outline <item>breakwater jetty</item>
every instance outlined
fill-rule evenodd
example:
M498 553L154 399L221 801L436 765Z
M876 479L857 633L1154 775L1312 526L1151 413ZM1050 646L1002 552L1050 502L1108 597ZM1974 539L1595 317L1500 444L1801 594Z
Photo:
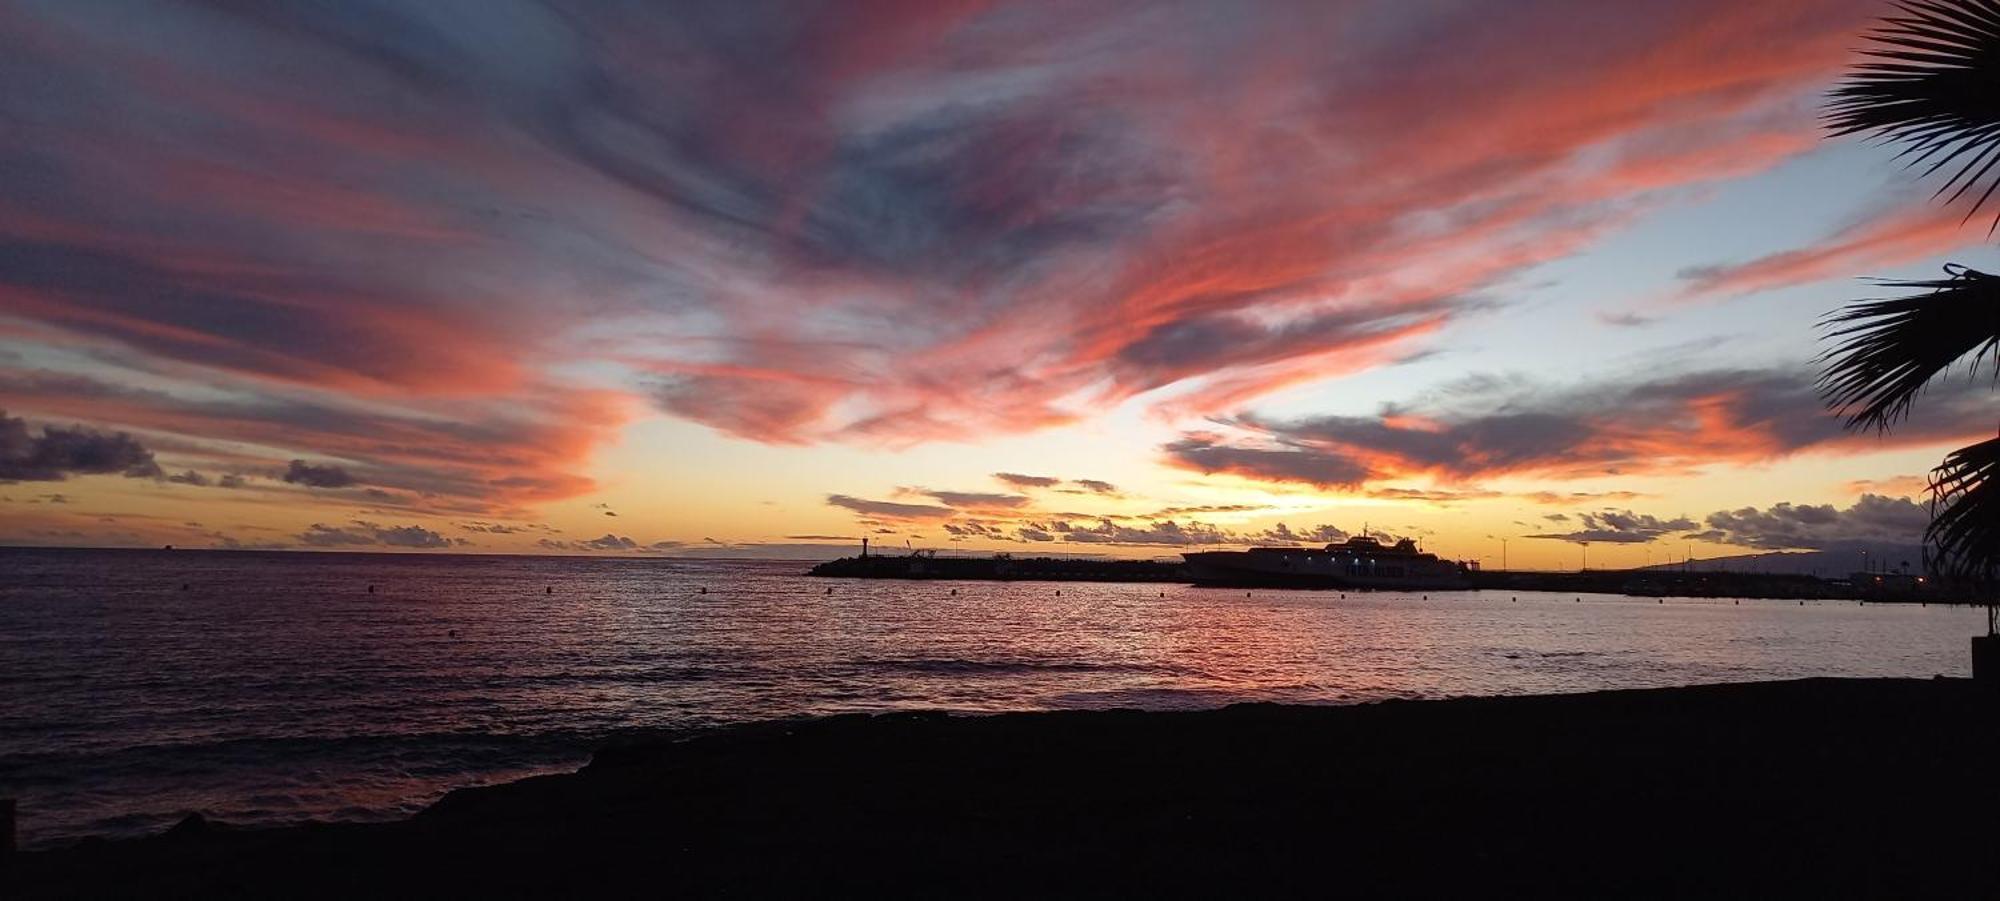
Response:
M1472 589L1608 594L1650 597L1698 597L1858 601L1892 603L1986 603L1968 593L1935 587L1918 580L1828 579L1802 574L1741 572L1689 572L1661 569L1566 571L1509 571L1472 569L1466 573ZM1191 583L1186 563L1173 561L1011 556L1004 553L986 557L941 556L927 550L904 554L866 554L819 563L808 572L812 576L881 579L1000 581L1079 581L1153 583Z
M905 555L867 554L820 563L808 572L814 576L889 579L988 580L1138 582L1188 582L1183 564L1159 561L1042 557L1018 558L1003 554L990 557L941 557L922 551Z

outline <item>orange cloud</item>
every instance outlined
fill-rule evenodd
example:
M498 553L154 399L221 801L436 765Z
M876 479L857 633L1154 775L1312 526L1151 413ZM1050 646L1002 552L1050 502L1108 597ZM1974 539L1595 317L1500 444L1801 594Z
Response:
M1452 407L1413 415L1401 408L1381 417L1330 416L1277 421L1246 413L1227 421L1236 433L1192 432L1162 449L1169 465L1206 473L1227 473L1259 481L1351 489L1396 479L1423 478L1454 486L1497 476L1526 475L1560 479L1691 473L1711 465L1762 462L1804 452L1930 445L1963 440L1978 432L1965 426L1986 403L1985 386L1956 383L1937 387L1922 418L1887 437L1849 432L1819 404L1810 376L1802 371L1743 371L1688 372L1649 380L1607 381L1579 390L1491 383L1484 391L1476 384L1455 396Z
M171 447L177 458L231 471L277 471L301 455L338 461L355 486L326 496L332 501L485 513L516 511L527 505L577 496L595 487L582 471L595 447L624 424L631 412L627 397L613 392L542 387L502 404L396 408L352 406L326 397L300 396L246 400L195 400L164 391L125 388L89 379L0 369L0 392L22 411L48 421L103 421L171 440L147 442L161 451ZM214 446L214 441L268 450L269 457Z
M1688 186L1756 172L1805 149L1815 127L1803 103L1846 58L1850 36L1880 10L1866 2L1612 4L1523 0L1501 17L1477 5L1276 3L1232 11L1226 27L1200 5L1132 10L1007 2L872 4L832 12L758 7L716 19L657 9L506 7L483 28L434 44L408 36L444 33L422 4L376 11L150 8L110 21L60 4L0 13L0 81L52 87L0 94L0 118L22 129L0 183L0 330L64 351L57 372L9 371L38 413L147 430L219 462L335 458L380 489L471 509L532 503L588 490L584 463L641 392L659 411L757 441L907 444L1060 426L1134 399L1170 419L1221 414L1283 387L1392 364L1426 349L1453 324L1494 309L1512 278L1585 247ZM1743 401L1722 393L1676 407L1711 454L1757 455L1787 446L1739 420ZM1378 447L1346 449L1365 472L1450 469ZM1625 452L1658 451L1673 437L1610 421L1594 433ZM1462 467L1495 472L1516 464L1475 443ZM1853 251L1896 258L1904 244L1858 236Z
M1963 215L1931 205L1909 207L1887 216L1871 218L1838 232L1819 244L1768 255L1743 263L1692 268L1681 274L1686 282L1681 295L1684 299L1739 296L1836 278L1856 279L1872 269L1879 270L1928 259L1964 246L1980 243L1985 235L1977 229L1963 228Z
M1922 475L1908 474L1878 479L1864 479L1847 482L1841 487L1844 492L1857 496L1871 494L1893 497L1909 497L1927 494L1930 486L1929 480Z

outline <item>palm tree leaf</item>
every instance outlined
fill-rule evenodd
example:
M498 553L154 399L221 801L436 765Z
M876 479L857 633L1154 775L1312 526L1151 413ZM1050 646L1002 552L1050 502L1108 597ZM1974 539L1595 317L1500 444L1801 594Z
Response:
M1933 573L1976 583L1989 583L2000 573L2000 479L2000 438L1994 438L1952 452L1932 474L1932 521L1925 533L1927 568Z
M1829 407L1847 418L1848 428L1873 427L1884 431L1904 418L1927 384L1969 354L1974 371L1990 362L2000 364L1994 353L2000 349L2000 276L1952 265L1943 279L1883 283L1886 287L1918 290L1922 293L1896 298L1871 300L1850 304L1820 322L1833 346L1816 359L1823 369L1817 384Z
M2000 160L2000 0L1908 0L1898 5L1904 15L1886 18L1882 27L1868 36L1876 45L1863 54L1875 61L1858 65L1831 93L1823 118L1835 135L1866 134L1905 145L1901 153L1912 166L1927 164L1925 176L1955 165L1936 194L1952 202L1971 196L1968 220L1991 199L2000 180L1994 164Z

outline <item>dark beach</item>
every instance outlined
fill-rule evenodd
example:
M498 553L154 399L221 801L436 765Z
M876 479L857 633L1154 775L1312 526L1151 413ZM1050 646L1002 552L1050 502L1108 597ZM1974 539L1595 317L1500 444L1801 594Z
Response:
M832 895L1148 895L1250 891L1289 894L1532 893L1969 895L1991 887L1995 699L1968 680L1809 680L1532 697L1402 701L1345 707L1242 705L1205 712L1064 712L971 717L905 713L769 723L714 731L689 740L606 748L582 771L457 792L406 822L248 830L187 822L166 835L13 855L7 877L9 897L692 894L701 896Z

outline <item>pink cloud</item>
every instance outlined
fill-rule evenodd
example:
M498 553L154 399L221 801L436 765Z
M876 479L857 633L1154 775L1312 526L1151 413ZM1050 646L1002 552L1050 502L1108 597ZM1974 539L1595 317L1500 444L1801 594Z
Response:
M728 17L602 8L559 17L534 4L494 3L481 30L443 28L422 5L380 11L157 8L117 22L64 6L0 12L0 79L49 87L0 96L0 117L20 126L21 162L0 179L0 329L131 364L72 370L109 390L38 395L46 409L196 442L235 441L348 460L387 488L475 503L522 504L584 491L583 460L624 421L626 396L641 393L663 412L761 442L905 444L1043 429L1136 401L1171 419L1227 412L1285 386L1390 364L1423 350L1533 267L1574 253L1690 186L1758 172L1811 146L1810 98L1835 72L1874 3L1701 2L1625 5L1547 1L1490 9L1398 4L1106 8L999 3L869 5L830 13L744 9ZM1905 245L1861 235L1849 250L1895 258ZM171 372L175 391L135 390L142 372Z
M1818 244L1767 255L1742 263L1700 267L1684 272L1683 298L1732 297L1837 278L1858 279L1868 273L1928 259L1961 247L1981 243L1986 235L1980 229L1963 227L1963 214L1932 205L1913 205L1883 216L1869 218L1837 232Z
M1709 466L1755 464L1803 453L1851 453L1959 442L1978 435L1977 413L1988 400L1983 386L1959 381L1941 385L1929 397L1931 407L1917 420L1887 436L1853 433L1820 404L1810 374L1789 370L1717 370L1600 380L1588 386L1565 388L1472 380L1433 409L1394 407L1380 416L1328 416L1281 419L1245 414L1226 420L1230 431L1192 431L1162 449L1168 465L1205 473L1225 473L1256 481L1358 490L1404 479L1425 479L1448 485L1474 485L1501 475L1564 479L1699 473ZM1561 496L1537 494L1530 499L1554 503Z

